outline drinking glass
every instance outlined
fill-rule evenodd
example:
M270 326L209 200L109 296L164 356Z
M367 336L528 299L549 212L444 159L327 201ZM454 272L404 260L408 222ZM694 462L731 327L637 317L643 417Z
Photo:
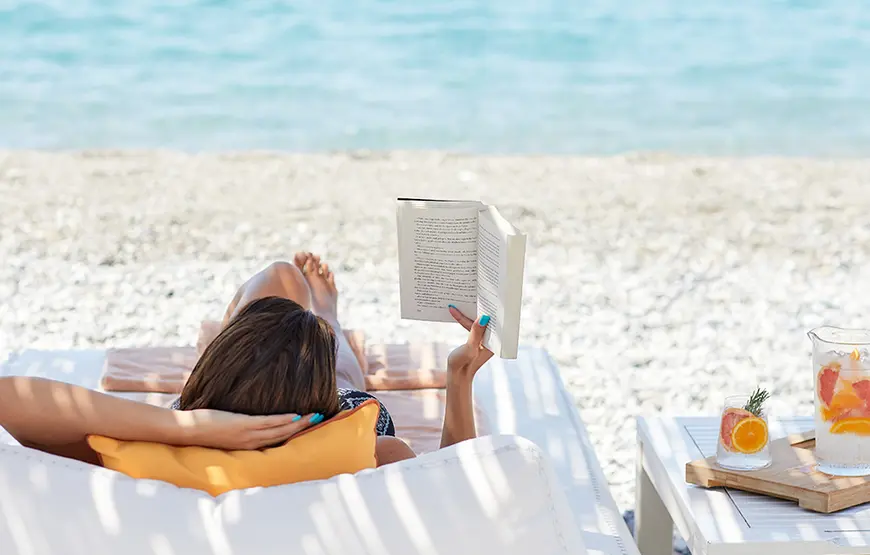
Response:
M769 431L766 406L749 405L750 396L739 395L726 398L722 412L717 450L717 462L719 466L732 470L745 471L757 470L769 466L771 462L769 443Z

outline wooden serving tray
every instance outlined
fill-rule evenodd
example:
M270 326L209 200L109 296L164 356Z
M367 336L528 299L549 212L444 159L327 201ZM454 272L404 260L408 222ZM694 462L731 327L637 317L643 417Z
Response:
M870 501L870 477L833 477L815 470L817 462L815 455L815 431L809 431L773 441L770 445L772 464L764 469L753 471L733 471L717 466L715 456L691 462L686 465L686 482L707 488L724 487L757 493L779 498L795 501L803 508L822 513L832 513Z

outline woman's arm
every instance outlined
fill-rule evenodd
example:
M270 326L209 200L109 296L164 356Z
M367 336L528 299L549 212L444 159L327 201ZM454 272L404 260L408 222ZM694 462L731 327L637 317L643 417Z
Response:
M442 448L476 437L476 428L474 419L472 385L471 380L463 379L455 379L448 375L445 415L440 446Z
M182 445L198 445L230 449L256 449L285 440L310 425L309 418L297 418L293 415L255 416L239 415L208 410L177 411L132 401L61 382L40 378L18 377L0 377L0 425L23 445L59 455L97 464L97 456L87 445L85 439L88 434L102 435L124 440L146 441Z
M458 310L451 306L450 311L454 318L470 332L466 344L454 350L448 358L448 373L445 415L442 430L441 449L477 436L474 418L472 386L473 378L478 369L494 355L482 345L486 325L489 321L489 316L482 316L478 322L466 317ZM412 449L400 439L393 437L377 437L376 454L378 467L416 457Z
M449 356L445 416L442 431L441 448L446 447L462 441L476 437L476 430L474 418L472 381L478 369L492 357L493 353L484 347L482 343L489 317L484 315L476 323L453 307L449 308L454 318L470 332L466 344L454 350Z

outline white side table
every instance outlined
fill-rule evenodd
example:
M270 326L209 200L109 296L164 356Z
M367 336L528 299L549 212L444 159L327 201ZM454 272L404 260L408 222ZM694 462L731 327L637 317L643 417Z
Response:
M636 538L642 555L671 555L674 524L694 555L818 555L870 553L870 504L827 515L800 509L796 503L724 488L706 489L685 483L685 464L692 460L715 455L718 434L718 417L693 417L689 418L658 417L638 419ZM770 422L772 439L812 429L812 418L795 418Z

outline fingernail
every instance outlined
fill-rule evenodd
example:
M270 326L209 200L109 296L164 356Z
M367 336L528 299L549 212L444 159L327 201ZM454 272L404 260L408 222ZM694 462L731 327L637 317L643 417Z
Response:
M449 304L448 307L453 309L457 309L457 307L455 305L451 304Z
M489 323L490 319L490 316L486 315L483 315L480 319L480 324L481 326L485 326Z
M322 414L316 413L315 414L311 416L309 420L310 422L315 424L319 422L322 418Z
M302 416L300 415L296 415L292 420L292 422L296 422L300 420L301 420Z

